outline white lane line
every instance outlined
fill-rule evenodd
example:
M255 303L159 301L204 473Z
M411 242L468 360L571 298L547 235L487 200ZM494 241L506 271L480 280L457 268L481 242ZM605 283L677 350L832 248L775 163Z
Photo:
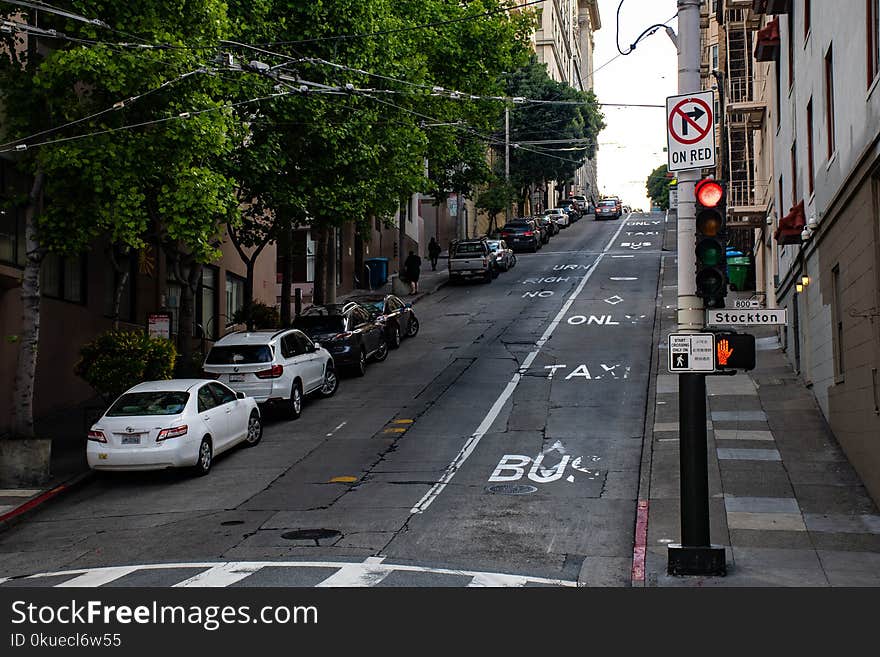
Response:
M331 436L348 423L346 422L348 421L343 421L330 432L326 434L327 438Z
M633 258L636 256L632 255L613 255L610 257L615 258Z
M262 568L263 564L257 563L227 562L213 567L178 583L173 587L225 587L235 583L249 576Z
M467 586L472 587L524 587L528 581L527 577L481 573L474 576Z
M508 383L476 430L467 441L439 479L410 511L411 515L423 513L441 493L474 450L482 438L488 431L500 413L504 405L512 395L521 379L572 305L604 257L615 243L626 224L624 220L606 246L586 272L581 281L562 307L536 344L536 349L529 353L518 370Z
M384 558L376 557L369 557L362 563L345 565L338 571L317 584L316 587L366 587L375 586L394 571L380 566Z
M89 571L71 579L56 585L55 588L68 587L99 587L116 580L138 569L136 566L125 566L123 567L111 567L98 569Z

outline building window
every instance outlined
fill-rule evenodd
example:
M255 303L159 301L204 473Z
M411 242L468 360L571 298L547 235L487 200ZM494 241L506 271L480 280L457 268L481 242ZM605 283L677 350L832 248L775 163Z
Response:
M867 47L867 83L869 88L880 71L880 0L866 0L866 33L867 37L866 41Z
M783 194L783 178L784 177L780 176L778 182L779 193L778 194L778 212L779 220L787 214L784 209Z
M791 163L791 182L792 202L792 206L797 205L797 153L796 151L797 145L795 140L791 147L790 159Z
M843 319L840 274L839 263L831 270L832 278L832 319L834 327L834 351L835 357L834 361L835 377L837 382L842 382L845 370L844 363L843 332Z
M86 299L85 280L86 282L85 269L86 263L84 255L69 257L63 257L56 254L49 254L43 259L41 274L41 286L42 294L48 297L85 305Z
M716 44L711 46L710 50L711 54L711 62L712 70L718 70L719 62L719 46Z
M804 38L805 42L809 35L811 27L811 4L810 0L804 0Z
M774 58L775 74L776 106L776 117L777 131L781 123L781 70L780 57L778 56Z
M217 282L219 274L216 267L205 265L202 270L202 274L196 298L196 335L205 337L206 339L213 340L217 338Z
M21 266L25 266L25 219L23 211L12 208L0 208L0 262Z
M788 46L788 74L789 90L792 88L795 75L794 40L794 13L793 9L790 9L788 15L788 28L787 32Z
M830 161L835 149L834 130L835 125L834 110L834 92L833 69L833 53L832 46L829 46L825 59L825 96L827 156Z
M813 102L811 97L807 105L806 115L807 129L807 149L808 165L807 170L808 194L812 195L814 190L814 173L813 169L814 165L813 134Z
M226 277L226 317L227 327L234 323L232 319L236 312L242 309L244 304L244 299L245 279L241 277L227 272Z

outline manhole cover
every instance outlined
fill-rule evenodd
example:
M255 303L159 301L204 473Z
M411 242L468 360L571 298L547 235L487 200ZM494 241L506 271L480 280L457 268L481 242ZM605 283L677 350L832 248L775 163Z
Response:
M489 486L485 489L490 493L509 495L520 495L532 493L537 491L537 487L531 485L501 484Z
M245 524L243 520L227 520L229 521L224 521L220 523L222 527L223 526L229 526Z
M282 534L282 538L290 540L318 540L334 538L341 536L341 532L336 530L324 529L305 529L301 530L296 530L287 532Z

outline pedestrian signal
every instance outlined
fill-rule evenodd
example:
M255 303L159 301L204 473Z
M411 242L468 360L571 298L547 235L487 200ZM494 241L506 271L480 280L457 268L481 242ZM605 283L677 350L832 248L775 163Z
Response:
M720 371L731 370L751 370L755 368L756 361L755 336L750 334L727 332L720 332L715 334L715 368Z

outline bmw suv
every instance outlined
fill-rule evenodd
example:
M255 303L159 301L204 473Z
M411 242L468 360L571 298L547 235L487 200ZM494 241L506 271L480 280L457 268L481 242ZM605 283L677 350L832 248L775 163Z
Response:
M334 361L329 352L300 331L292 329L273 330L240 331L224 336L211 347L203 366L206 376L219 380L234 390L252 397L260 404L281 404L286 406L293 419L300 417L304 395L315 393L325 398L334 395L338 385Z

